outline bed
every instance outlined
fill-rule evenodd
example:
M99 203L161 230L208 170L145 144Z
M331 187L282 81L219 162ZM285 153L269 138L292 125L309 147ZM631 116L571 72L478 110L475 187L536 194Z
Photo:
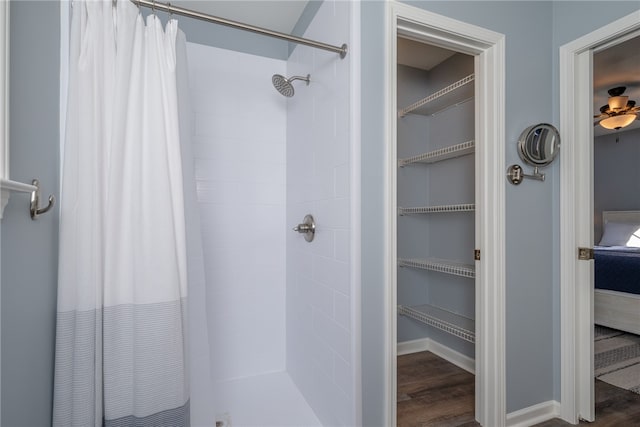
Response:
M595 270L594 275L595 288L594 295L594 320L597 324L629 332L640 335L640 211L603 211L603 235L598 245L594 247Z

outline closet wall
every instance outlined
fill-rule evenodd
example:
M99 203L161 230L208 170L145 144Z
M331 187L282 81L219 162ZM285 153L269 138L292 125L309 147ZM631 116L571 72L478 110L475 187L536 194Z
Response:
M398 121L397 152L399 163L397 178L398 219L397 224L397 253L399 262L397 284L399 310L398 327L398 343L428 339L474 359L474 344L475 290L473 249L475 241L475 175L473 150L474 128L473 80L474 62L471 56L438 49L445 60L427 70L414 67L413 61L398 61L398 108L401 112ZM403 50L412 50L416 47L413 42L400 41L398 58L404 58ZM426 97L432 99L410 112L408 107ZM417 348L429 346L428 342L418 342ZM453 330L447 324L457 326ZM399 352L405 351L401 345Z

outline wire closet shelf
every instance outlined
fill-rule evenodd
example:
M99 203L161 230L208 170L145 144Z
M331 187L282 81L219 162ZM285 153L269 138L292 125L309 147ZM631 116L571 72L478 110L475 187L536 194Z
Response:
M341 59L347 55L348 47L346 43L340 46L336 46L321 42L292 35L271 30L264 28L243 23L189 9L176 6L169 3L164 3L153 0L129 0L138 6L142 6L169 13L183 16L230 27L291 42L329 51L339 54Z
M471 343L475 343L475 322L474 320L450 311L427 304L418 306L408 306L398 305L397 311L399 315L403 315L448 333Z
M421 99L414 103L402 109L400 109L398 113L399 117L403 117L440 98L467 85L475 80L475 75L471 74L441 89L426 97ZM470 98L465 97L465 101Z

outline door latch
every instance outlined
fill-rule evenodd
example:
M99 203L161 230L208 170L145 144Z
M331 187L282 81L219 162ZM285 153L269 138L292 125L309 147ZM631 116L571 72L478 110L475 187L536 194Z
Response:
M579 247L578 250L578 259L581 260L590 260L594 259L594 252L593 248Z

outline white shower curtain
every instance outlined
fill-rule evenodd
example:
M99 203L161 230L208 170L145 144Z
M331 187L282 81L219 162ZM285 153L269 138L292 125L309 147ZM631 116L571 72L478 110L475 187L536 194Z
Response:
M127 0L120 0L114 8L111 0L74 0L72 18L66 136L63 149L62 186L61 192L58 303L53 426L185 426L189 424L189 391L187 361L186 322L187 270L184 200L176 85L176 42L179 30L174 19L164 29L156 15L149 15L145 23L136 6Z

